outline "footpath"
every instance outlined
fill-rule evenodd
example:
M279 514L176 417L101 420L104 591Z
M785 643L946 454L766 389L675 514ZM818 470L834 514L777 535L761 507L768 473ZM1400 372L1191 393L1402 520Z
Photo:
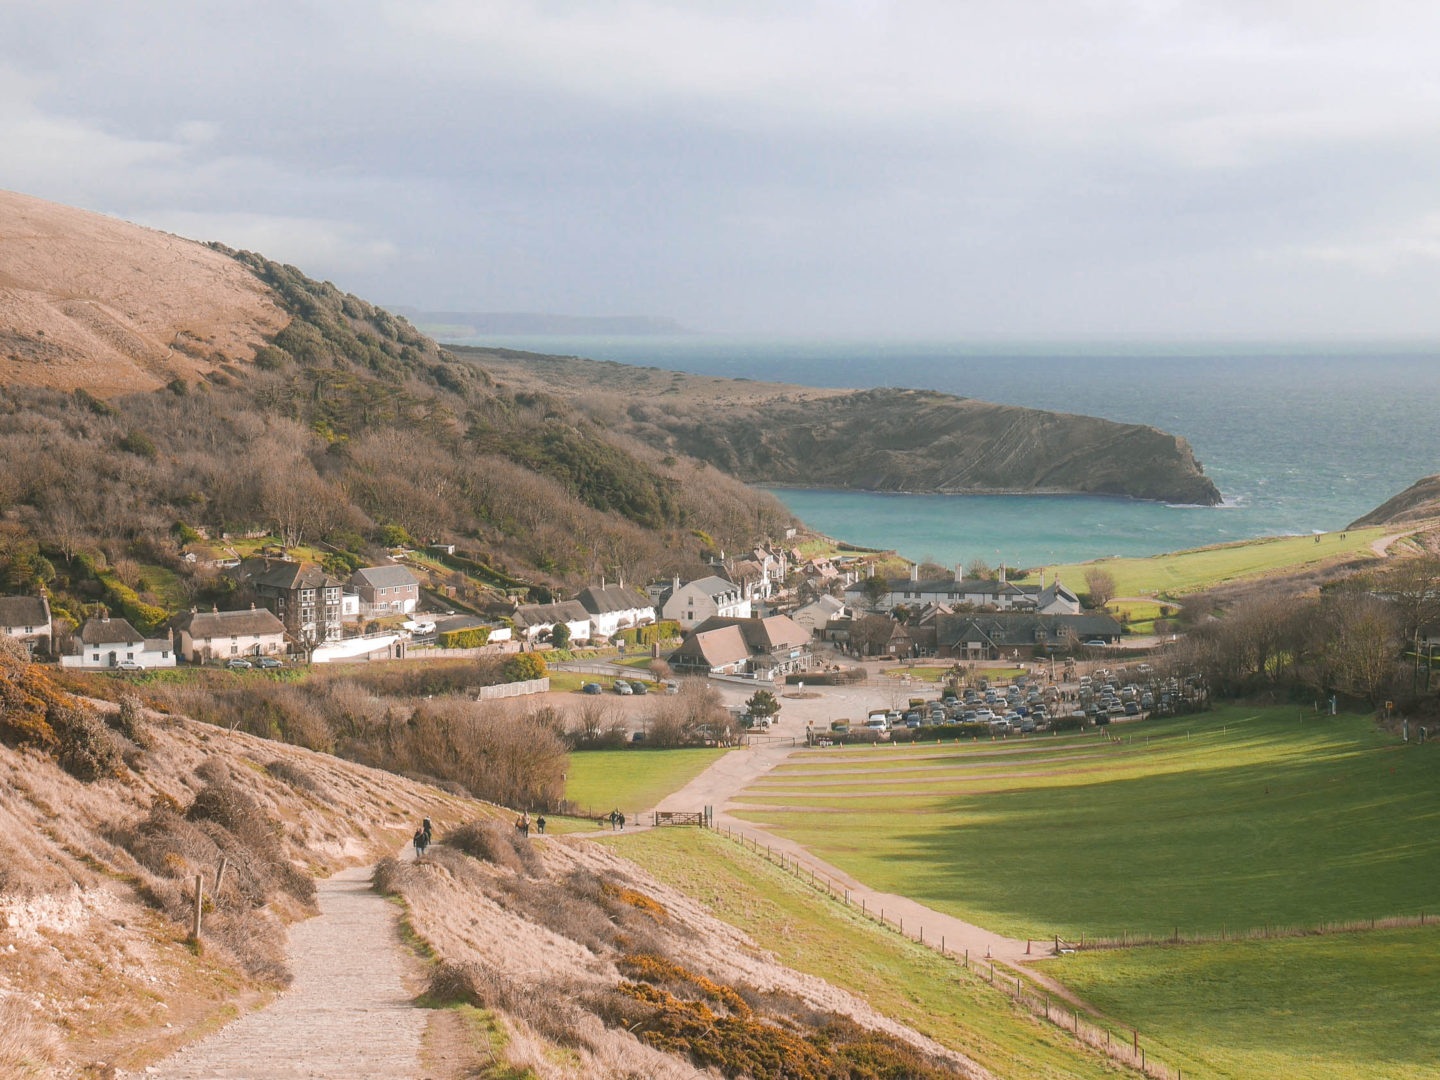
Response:
M409 1080L420 1076L420 1044L427 1022L427 1012L413 1006L404 979L407 960L397 936L395 907L370 887L370 867L349 868L317 884L319 915L290 927L289 958L295 982L268 1008L245 1016L140 1074L160 1080Z

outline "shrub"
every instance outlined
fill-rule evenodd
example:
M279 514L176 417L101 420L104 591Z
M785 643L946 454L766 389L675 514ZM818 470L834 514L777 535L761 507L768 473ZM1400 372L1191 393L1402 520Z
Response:
M456 648L476 648L485 646L489 642L490 631L489 627L476 627L466 629L446 632L439 634L437 639L439 647L447 649Z
M538 654L533 652L516 654L505 661L502 669L502 673L506 682L516 682L542 678L548 673L544 658Z
M144 432L133 427L119 443L120 449L151 460L157 456L157 448L152 439Z
M57 761L63 769L82 781L88 782L107 777L117 777L123 774L123 762L120 748L108 727L90 709L77 705L54 706L49 713L50 724L57 737Z
M478 859L513 870L518 873L537 872L544 868L532 844L511 825L492 819L469 822L444 835L442 842Z
M148 748L150 741L143 712L143 704L138 696L132 693L121 694L118 710L107 719L109 726L138 747Z

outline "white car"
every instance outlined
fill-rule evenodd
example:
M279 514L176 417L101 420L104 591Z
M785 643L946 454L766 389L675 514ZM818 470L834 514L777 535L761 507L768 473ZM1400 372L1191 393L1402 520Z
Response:
M132 672L136 672L145 671L145 666L136 661L127 659L119 662L114 666L118 670Z
M618 694L624 696L629 696L633 695L633 690L629 683L622 679L616 679L614 683L614 691Z

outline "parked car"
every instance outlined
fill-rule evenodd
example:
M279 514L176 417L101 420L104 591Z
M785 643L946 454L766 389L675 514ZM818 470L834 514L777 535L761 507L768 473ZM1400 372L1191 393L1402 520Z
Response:
M648 694L649 690L647 686L643 681L637 680L631 680L629 684L634 694L642 696Z
M115 666L117 670L134 672L135 671L144 671L145 669L143 665L133 660L125 660L117 663Z
M1099 639L1091 639L1082 643L1086 646L1091 647L1103 647L1108 643L1103 640Z
M675 695L679 693L680 689L678 683L671 681L666 681L664 693L671 695Z
M631 696L634 692L630 685L626 680L620 679L615 679L613 686L614 692L622 696Z
M225 667L232 670L250 670L253 666L250 661L240 657L232 657L226 661Z
M603 693L603 689L600 684L593 682L589 682L582 685L581 690L584 694L598 695Z
M1124 714L1130 716L1135 716L1140 714L1141 710L1138 704L1132 701L1133 702L1127 702L1124 706Z
M645 731L636 731L631 734L631 743L640 743L645 741L646 735Z
M264 669L277 669L283 667L283 663L280 659L270 656L264 656L259 658L255 662L255 666Z

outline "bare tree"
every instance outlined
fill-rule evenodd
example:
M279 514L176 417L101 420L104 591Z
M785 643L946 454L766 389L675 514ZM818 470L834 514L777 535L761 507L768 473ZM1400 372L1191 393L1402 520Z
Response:
M1084 575L1090 600L1090 605L1094 608L1104 608L1116 594L1116 582L1114 576L1107 570L1097 567L1093 567L1085 571Z

